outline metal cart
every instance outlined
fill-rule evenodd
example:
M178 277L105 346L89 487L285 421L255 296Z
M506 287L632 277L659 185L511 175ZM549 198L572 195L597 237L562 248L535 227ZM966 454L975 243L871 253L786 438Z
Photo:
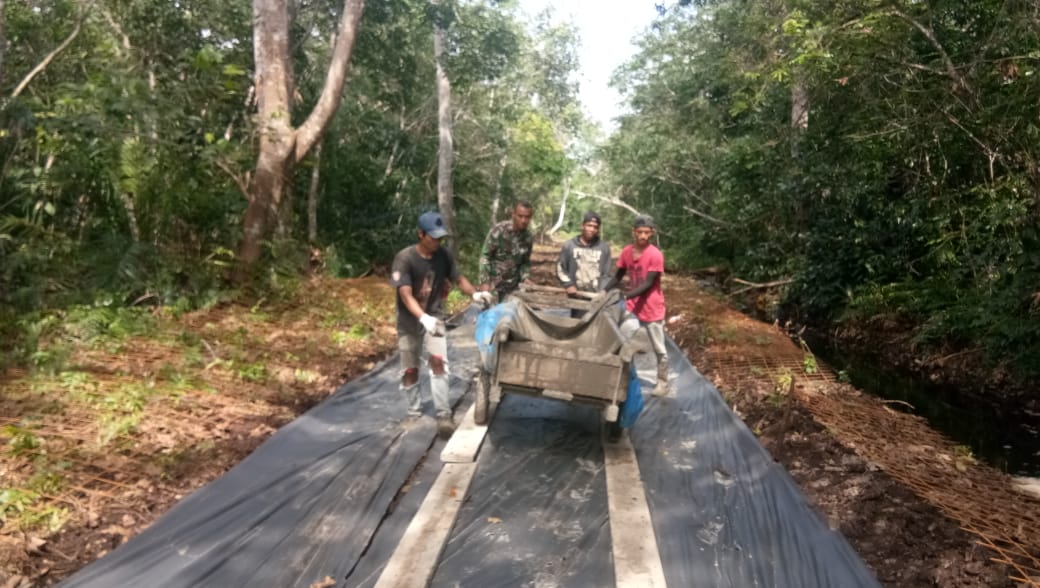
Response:
M497 326L494 331L495 353L490 361L482 364L477 381L474 417L477 424L487 424L492 406L508 393L594 405L601 409L612 439L620 436L619 411L626 399L633 354L639 350L627 343L619 328L621 316L620 297L617 291L601 297L583 293L580 298L568 297L563 289L534 286L513 294L505 303L516 304L516 312ZM562 309L586 311L581 318L573 318Z

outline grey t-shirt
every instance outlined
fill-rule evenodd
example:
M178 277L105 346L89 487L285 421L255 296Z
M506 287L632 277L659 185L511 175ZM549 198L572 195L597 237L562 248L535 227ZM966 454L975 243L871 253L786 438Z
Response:
M413 295L427 314L443 319L444 301L454 284L459 280L459 270L449 250L442 248L437 249L430 259L423 258L414 244L402 250L396 255L392 265L391 284L395 289L405 285L411 286ZM423 331L418 319L407 309L398 291L397 298L397 333L419 334Z
M593 243L585 244L579 235L565 242L559 255L557 266L557 275L563 287L576 286L579 291L594 292L605 286L610 277L611 261L610 245L598 237Z

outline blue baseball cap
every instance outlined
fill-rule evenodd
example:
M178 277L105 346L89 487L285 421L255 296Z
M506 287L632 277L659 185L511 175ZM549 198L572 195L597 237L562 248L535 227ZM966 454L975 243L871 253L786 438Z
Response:
M418 220L418 228L436 240L449 234L445 228L443 219L439 213L431 211L421 214Z

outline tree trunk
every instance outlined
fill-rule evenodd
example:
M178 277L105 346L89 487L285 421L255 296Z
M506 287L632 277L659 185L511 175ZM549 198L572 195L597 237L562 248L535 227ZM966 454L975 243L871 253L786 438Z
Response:
M804 136L809 124L810 110L810 100L808 88L803 73L797 73L791 87L791 121L792 135L790 145L790 152L792 160L796 166L800 166L801 155L803 146ZM795 221L799 227L804 226L808 219L808 211L811 204L808 194L803 193L793 200L794 204Z
M4 59L6 55L6 29L5 8L6 0L0 0L0 83L2 83L4 76Z
M570 180L569 179L565 182L563 196L560 210L558 218L556 222L547 232L547 236L551 237L556 232L562 227L564 221L566 210L566 204L569 192L569 188Z
M293 201L294 195L292 177L292 173L286 174L286 183L283 189L283 193L281 201L278 207L277 218L275 233L278 237L287 238L291 236L292 232L294 205Z
M500 160L500 162L490 214L490 227L495 225L497 221L501 199L502 183L504 175L508 162L508 153L505 153Z
M799 131L803 131L807 129L809 124L810 104L808 91L804 79L799 78L792 84L791 91L792 108L791 111L791 127Z
M261 147L255 172L250 183L250 200L247 206L244 217L243 237L238 250L239 267L235 279L240 284L249 277L249 272L261 255L263 240L267 237L272 219L276 218L286 181L294 163L291 157L293 146L292 142L293 137L291 133L281 137L281 144L265 136L261 136Z
M438 159L438 206L450 236L449 240L451 253L457 257L458 249L458 239L454 207L454 200L452 179L453 159L453 122L451 108L451 87L443 66L446 41L446 30L435 22L434 37L434 54L436 65L436 83L438 102L438 120L439 136ZM432 0L433 5L439 4L439 0Z
M314 108L298 130L291 126L291 89L293 85L289 39L290 21L288 0L253 0L254 22L254 56L256 67L256 88L260 142L256 168L249 185L249 201L243 218L243 235L238 247L238 262L233 278L238 283L245 281L262 252L262 242L269 234L272 222L276 219L287 184L296 165L323 135L340 102L350 56L364 6L364 0L344 0L344 8L323 89Z
M254 0L254 58L256 66L256 82L259 111L260 144L256 168L249 189L249 200L244 217L243 237L238 249L239 266L235 278L240 283L249 277L247 272L261 256L263 240L267 237L271 221L276 218L286 180L292 168L291 157L294 151L295 133L290 120L290 62L289 35L290 26L287 0Z
M308 242L313 245L317 243L317 212L319 195L320 177L320 168L322 148L322 143L318 143L315 148L314 161L308 193Z

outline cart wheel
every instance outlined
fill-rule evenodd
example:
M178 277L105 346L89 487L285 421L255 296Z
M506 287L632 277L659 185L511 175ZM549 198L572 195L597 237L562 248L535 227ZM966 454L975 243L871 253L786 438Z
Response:
M476 389L474 411L474 422L478 425L486 425L488 421L490 388L489 376L482 371L478 375L476 383Z
M624 429L620 426L620 418L614 421L606 421L607 429L607 433L608 441L613 443L619 441L623 434ZM619 406L619 411L624 406L622 402Z

